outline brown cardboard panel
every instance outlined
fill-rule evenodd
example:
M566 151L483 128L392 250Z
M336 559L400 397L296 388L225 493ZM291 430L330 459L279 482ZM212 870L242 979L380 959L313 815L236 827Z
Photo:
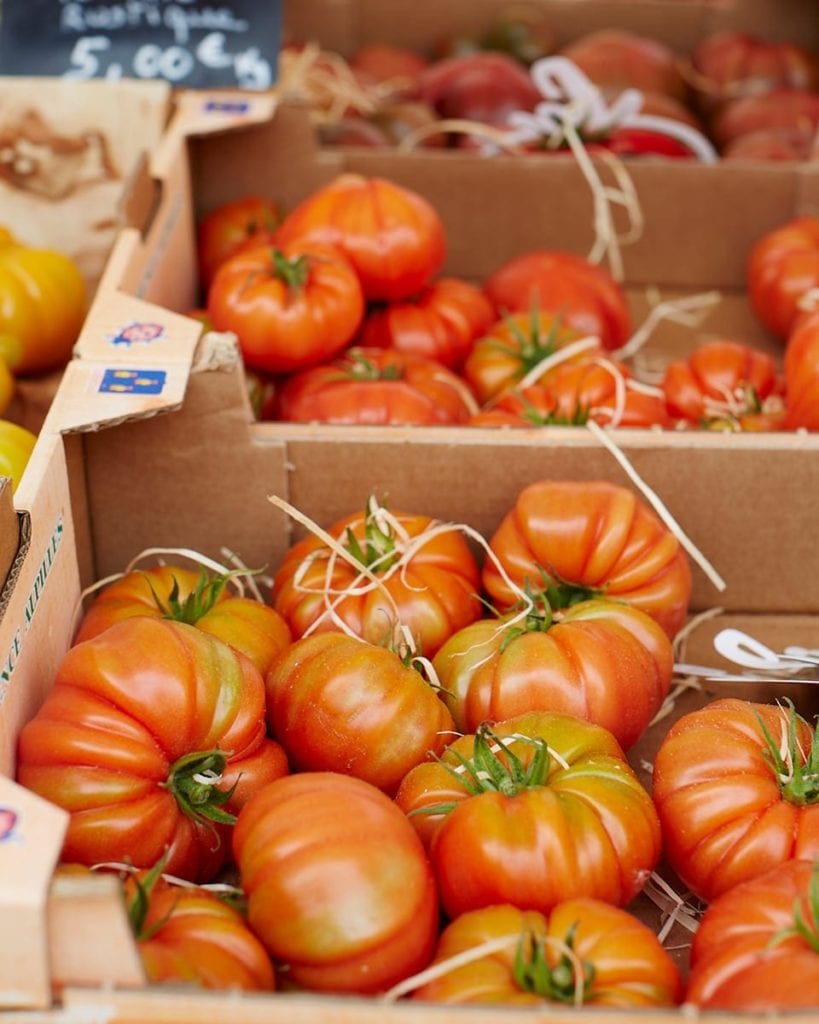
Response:
M0 476L0 595L2 594L4 586L19 548L20 536L19 521L13 504L11 478ZM2 597L0 596L0 606L2 606Z

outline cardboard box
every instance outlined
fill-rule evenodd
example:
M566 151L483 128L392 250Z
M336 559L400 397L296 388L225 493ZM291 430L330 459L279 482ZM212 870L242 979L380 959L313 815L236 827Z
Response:
M628 0L522 0L515 8L544 15L553 29L558 47L588 32L616 27L657 39L684 55L705 36L724 29L745 31L775 41L792 41L813 50L819 49L819 20L811 0ZM362 0L289 0L284 6L284 36L286 41L312 41L348 57L361 45L379 42L407 46L429 54L443 36L483 32L509 3L501 0Z
M236 348L211 334L197 346L180 335L178 359L161 367L154 352L133 353L134 366L146 380L159 367L181 385L155 396L102 390L99 363L76 359L69 366L16 499L18 513L30 522L30 539L18 562L0 626L0 751L3 775L13 775L16 736L24 722L35 713L71 640L84 586L122 567L146 546L186 546L218 558L229 548L249 564L274 566L300 529L268 499L277 494L325 527L375 493L394 507L415 510L491 532L525 483L546 477L599 478L630 485L621 464L595 439L584 434L559 445L543 445L516 431L499 440L477 431L466 443L456 428L416 432L407 427L388 437L367 428L291 436L272 425L253 423ZM309 995L246 996L144 987L115 892L49 882L65 829L65 814L0 776L0 805L18 815L15 842L0 843L0 1004L47 1009L58 1002L74 1021L104 1017L111 1024L212 1021L216 1024L318 1024L478 1024L567 1020L565 1007L532 1011L386 1005L380 1001ZM744 454L721 435L707 445L665 442L651 434L622 443L632 464L728 582L722 594L696 569L694 611L726 609L693 630L685 651L686 660L726 668L711 646L716 629L735 625L779 650L787 643L816 647L819 558L804 497L819 488L819 461L763 441ZM675 705L678 714L718 693L772 700L782 689L744 684L688 693ZM571 1010L571 1019L581 1024L632 1021L629 1013ZM671 719L664 720L631 753L636 766L648 759ZM641 1013L647 1024L671 1024L684 1018L676 1010ZM659 925L660 911L644 897L636 905L643 918ZM789 1015L789 1024L807 1024L812 1015ZM749 1014L741 1019L758 1024L773 1018ZM78 408L86 408L86 424L78 421ZM166 314L169 331L180 326Z
M167 123L171 108L171 87L162 81L91 81L0 76L0 224L27 246L58 250L76 262L85 279L90 299L94 292L113 243L126 218L124 204L129 182L139 163L157 143ZM3 416L37 433L61 377L60 371L18 381L17 393Z

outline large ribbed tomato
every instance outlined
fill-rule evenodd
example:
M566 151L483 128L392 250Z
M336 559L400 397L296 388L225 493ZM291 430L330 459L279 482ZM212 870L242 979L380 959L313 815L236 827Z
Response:
M819 312L811 314L801 321L790 336L786 349L784 362L785 382L786 425L790 429L803 428L812 431L819 431Z
M433 663L446 702L460 731L473 733L481 722L503 720L530 711L547 711L573 715L607 728L626 750L638 740L661 705L669 689L673 665L672 645L661 627L646 614L622 602L595 600L579 603L554 616L542 599L526 614L508 615L500 619L482 619L456 632L436 654Z
M275 246L262 244L242 249L219 265L207 294L207 314L214 330L235 332L244 361L250 368L271 373L288 373L316 365L334 357L351 342L360 325L364 312L364 299L356 272L344 256L330 246L297 240Z
M819 858L819 780L816 767L819 755L812 728L789 708L722 698L680 718L669 730L654 759L653 796L663 826L664 848L669 863L692 892L709 902L741 882L755 877L788 860Z
M797 321L804 313L803 307L807 295L819 288L819 216L805 215L793 219L766 233L754 244L749 255L747 269L747 284L749 301L753 310L761 322L781 341L787 340Z
M452 964L443 974L412 991L413 1000L451 1004L536 1005L545 1003L629 1008L675 1005L682 989L678 968L653 931L630 913L599 900L578 898L561 901L547 916L534 911L523 911L507 903L466 912L447 925L441 935L432 964ZM480 957L461 964L454 959L488 944L493 948Z
M167 850L167 871L195 881L212 879L229 853L229 830L234 815L259 785L288 772L283 748L266 737L264 680L251 661L221 641L190 625L140 616L116 623L99 635L69 649L59 665L53 687L35 717L22 729L19 741L18 778L20 783L71 813L62 855L65 861L89 865L117 860L150 869Z
M87 293L85 281L77 264L64 254L50 250L29 247L16 241L6 229L0 228L0 333L12 339L8 347L15 352L11 367L17 375L24 376L44 373L62 367L68 362L86 313Z
M387 347L433 359L451 369L459 368L471 351L475 341L488 329L495 317L491 303L477 286L456 278L446 277L435 281L413 298L373 308L364 323L357 342L366 347Z
M403 777L416 764L443 751L454 725L447 707L421 673L391 650L339 633L322 633L297 640L275 661L266 677L268 723L295 770L336 771L359 777L392 795Z
M444 262L446 246L443 226L438 214L429 201L418 193L386 179L345 172L311 194L286 216L276 236L279 244L285 246L295 240L315 242L331 245L341 250L353 265L360 279L366 299L372 301L393 301L409 298L431 281Z
M686 1002L705 1009L750 1012L760 1016L801 1009L819 1010L819 878L815 860L793 860L778 866L760 876L734 886L712 903L701 920L693 939L690 958L691 968L686 991Z
M202 217L197 226L197 254L200 282L203 289L207 290L218 267L238 249L252 239L269 242L282 219L282 212L278 204L270 199L253 195L248 195L219 205Z
M248 898L248 921L293 986L316 990L364 994L380 992L426 966L433 953L438 927L438 902L432 869L414 829L394 803L376 787L351 776L330 772L301 772L264 786L242 809L233 834L233 848L242 886Z
M490 547L517 588L545 589L546 581L551 581L550 599L554 606L597 595L629 602L654 618L672 637L685 622L692 583L689 559L677 538L632 490L603 481L542 480L529 485L519 495L490 540ZM517 603L519 594L508 585L492 559L486 559L483 571L483 585L498 607L504 610Z
M261 601L232 594L226 589L229 583L228 576L211 576L205 572L174 565L161 565L143 569L134 569L106 585L97 595L82 617L74 642L78 643L97 635L115 622L136 616L141 616L185 622L219 638L249 657L262 675L266 673L274 657L290 643L290 629L280 614Z
M437 878L442 906L449 916L502 902L546 913L563 900L578 897L594 897L619 906L626 906L641 889L660 854L660 826L650 797L637 778L612 734L599 726L569 716L539 712L520 716L456 739L438 762L422 763L406 775L395 799L426 841Z
M393 639L396 623L405 627L418 647L416 652L431 657L452 633L481 616L479 567L462 533L457 528L424 515L386 509L373 504L363 513L353 513L332 524L325 532L345 550L343 558L322 538L311 533L288 550L275 574L272 594L273 606L286 620L296 638L310 632L346 629L377 645Z
M282 421L382 425L454 425L464 423L477 409L473 396L463 379L437 361L394 349L353 347L332 361L295 374L286 381L277 397L276 416Z
M596 335L605 349L610 350L620 348L630 337L632 324L630 311L624 291L608 271L577 254L558 250L532 250L510 259L485 279L484 290L499 312L530 311L533 307L542 311L560 314L565 325L585 334Z

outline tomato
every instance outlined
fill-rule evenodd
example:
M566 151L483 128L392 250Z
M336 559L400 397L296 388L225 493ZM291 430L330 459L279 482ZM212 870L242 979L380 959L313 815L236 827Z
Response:
M398 92L404 92L410 90L420 75L428 65L429 61L416 51L404 46L381 43L371 43L359 47L350 57L349 64L353 71L377 83L385 83Z
M665 737L654 760L653 795L663 827L666 857L673 868L691 891L709 902L727 890L786 861L819 856L819 796L815 776L816 751L812 756L813 730L790 709L727 698L714 701L676 721Z
M780 132L790 131L811 142L819 126L819 95L812 92L788 89L781 89L769 93L746 96L726 102L713 121L712 135L725 154L728 147L752 133L776 130Z
M277 400L277 418L283 421L386 425L390 424L449 425L464 423L476 409L474 398L463 380L437 361L393 349L353 347L331 362L295 374L284 383Z
M105 586L97 595L82 617L74 642L78 643L97 635L115 622L135 616L147 616L158 619L170 619L194 625L240 651L251 660L262 675L266 673L274 657L289 644L291 637L289 627L280 614L260 601L231 594L227 589L229 576L218 576L173 565L162 565L144 569L134 569Z
M560 314L534 308L528 312L513 312L496 321L475 343L464 364L463 374L480 403L486 403L526 378L531 383L530 376L543 362L582 337L581 332L566 324ZM584 348L577 355L568 357L573 360L587 357L590 349ZM541 380L550 371L547 366L536 380Z
M601 727L569 716L539 712L519 716L455 740L438 762L426 762L411 770L400 785L395 801L426 838L443 908L449 917L502 902L546 913L563 900L590 896L622 907L638 894L660 854L660 827L649 795L641 786L613 735Z
M192 625L136 616L113 625L96 637L70 648L59 665L53 687L35 717L22 728L19 741L18 780L23 785L70 812L62 859L87 865L122 860L139 867L152 867L168 849L167 871L198 882L214 877L228 854L227 834L235 813L257 787L288 770L281 746L266 738L264 680L249 659Z
M200 284L206 292L218 267L243 243L250 239L260 240L268 244L282 219L282 212L277 202L253 194L219 205L200 219L197 229L197 254Z
M621 347L631 335L631 316L624 292L605 268L593 264L580 255L556 250L532 250L510 259L485 279L484 290L497 309L503 312L529 311L534 307L541 311L560 315L563 323L583 334L596 335L605 349L611 350Z
M0 335L7 335L16 354L11 368L17 376L39 375L63 367L68 361L85 317L87 302L87 287L81 271L73 260L59 252L29 247L16 241L6 229L0 229Z
M5 476L11 478L13 491L18 487L37 440L36 435L22 426L8 420L0 419L0 476Z
M631 490L603 481L542 481L535 482L522 490L488 543L513 583L520 589L527 585L535 591L544 589L544 581L552 581L549 596L554 607L597 595L628 602L653 617L672 638L685 622L692 584L689 560L678 540L649 507ZM493 559L487 559L482 572L484 587L499 609L507 609L517 602L519 594L506 583Z
M302 772L266 785L242 810L233 833L233 850L247 898L249 923L293 985L312 990L368 994L380 992L427 965L437 937L438 905L433 872L414 829L394 803L377 788L352 776L328 772Z
M819 311L808 316L797 325L787 344L784 363L786 402L786 426L790 429L802 428L813 431L819 430Z
M285 750L291 763L297 770L342 772L366 780L391 796L405 774L415 765L442 752L453 724L445 704L417 669L403 661L397 652L338 633L324 633L299 639L275 661L266 678L268 725Z
M593 722L609 730L626 750L639 739L658 710L669 690L673 666L671 643L659 625L642 612L624 603L600 600L584 601L553 615L544 600L538 600L528 612L477 621L456 632L435 655L433 663L445 701L460 732L474 732L481 722L507 719L529 711L547 711L576 716Z
M721 151L722 160L744 159L749 160L792 161L804 161L812 159L816 150L814 133L798 129L780 128L765 128L740 135L724 146Z
M760 876L737 885L716 899L706 911L692 942L690 975L686 992L686 1002L698 1007L765 1014L802 1008L819 1009L819 890L816 861L794 860L778 866Z
M583 423L591 419L604 426L619 427L643 427L656 426L667 428L671 426L662 392L634 381L630 371L625 364L598 356L594 358L585 353L585 358L557 366L542 383L545 403L553 403L555 417L560 421L571 423Z
M431 282L443 264L446 248L443 224L433 206L419 193L382 178L345 173L311 194L287 215L277 234L278 244L285 247L295 240L332 245L340 249L353 265L360 279L365 297L369 301L395 301L408 298Z
M278 248L262 245L245 250L229 258L218 268L208 293L207 310L214 330L236 332L244 362L252 368L272 373L292 372L330 359L345 348L358 330L364 313L364 300L357 276L351 265L342 255L325 245L296 241Z
M507 7L500 11L480 34L445 36L437 42L434 53L438 59L472 54L483 50L504 53L512 57L521 64L529 66L538 59L554 52L555 36L549 13L533 9Z
M511 56L497 52L475 52L441 59L431 65L418 77L416 97L431 107L442 119L464 119L505 128L510 113L517 111L532 111L543 98L527 71Z
M782 341L786 340L804 312L799 305L807 293L819 287L819 217L805 215L793 219L766 233L754 244L748 258L747 273L748 296L751 307L763 325Z
M727 339L716 339L699 345L687 360L674 361L667 366L662 384L669 413L674 417L696 424L705 424L711 419L729 416L738 418L749 412L760 411L762 403L777 387L776 364L770 355L743 343Z
M411 300L373 309L365 321L357 342L366 347L390 348L435 360L450 369L459 368L471 351L476 339L482 335L494 321L495 315L491 303L477 286L455 278L441 278L432 283Z
M796 43L766 39L747 32L727 30L710 34L693 47L691 54L691 64L697 75L697 87L705 102L709 105L741 96L765 94L780 88L802 89L808 91L819 87L819 67L810 52Z
M345 556L338 555L324 539L311 534L290 547L275 574L272 593L273 607L284 617L296 638L315 631L350 631L372 643L383 644L392 640L396 624L406 628L417 647L417 652L430 658L450 635L482 614L479 567L461 531L425 515L384 509L372 501L365 513L354 513L332 524L325 532L342 547Z
M652 930L628 912L595 899L579 898L559 902L547 917L535 911L523 911L507 903L463 913L443 929L432 964L441 964L488 943L496 944L508 937L508 945L462 965L453 964L450 970L411 993L414 1000L452 1004L541 1005L545 1003L614 1007L674 1006L679 1000L682 987L677 967Z
M199 887L174 884L153 869L126 876L124 881L130 919L137 940L139 953L148 979L153 983L192 983L211 990L273 991L276 987L274 969L265 948L249 927L239 911L214 892Z
M578 66L592 82L601 87L611 89L636 88L647 93L663 93L685 101L688 91L675 54L672 49L660 41L625 30L603 29L583 34L558 51Z

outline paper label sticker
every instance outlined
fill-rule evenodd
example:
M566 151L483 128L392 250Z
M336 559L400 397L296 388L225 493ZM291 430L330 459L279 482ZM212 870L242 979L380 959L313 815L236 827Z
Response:
M116 334L109 338L110 344L117 347L128 348L134 345L143 344L149 344L165 337L165 329L163 325L155 322L144 322L134 321L119 329Z
M167 372L163 370L139 369L130 369L118 367L105 369L98 389L99 393L116 394L131 394L158 395L163 392L167 376Z

